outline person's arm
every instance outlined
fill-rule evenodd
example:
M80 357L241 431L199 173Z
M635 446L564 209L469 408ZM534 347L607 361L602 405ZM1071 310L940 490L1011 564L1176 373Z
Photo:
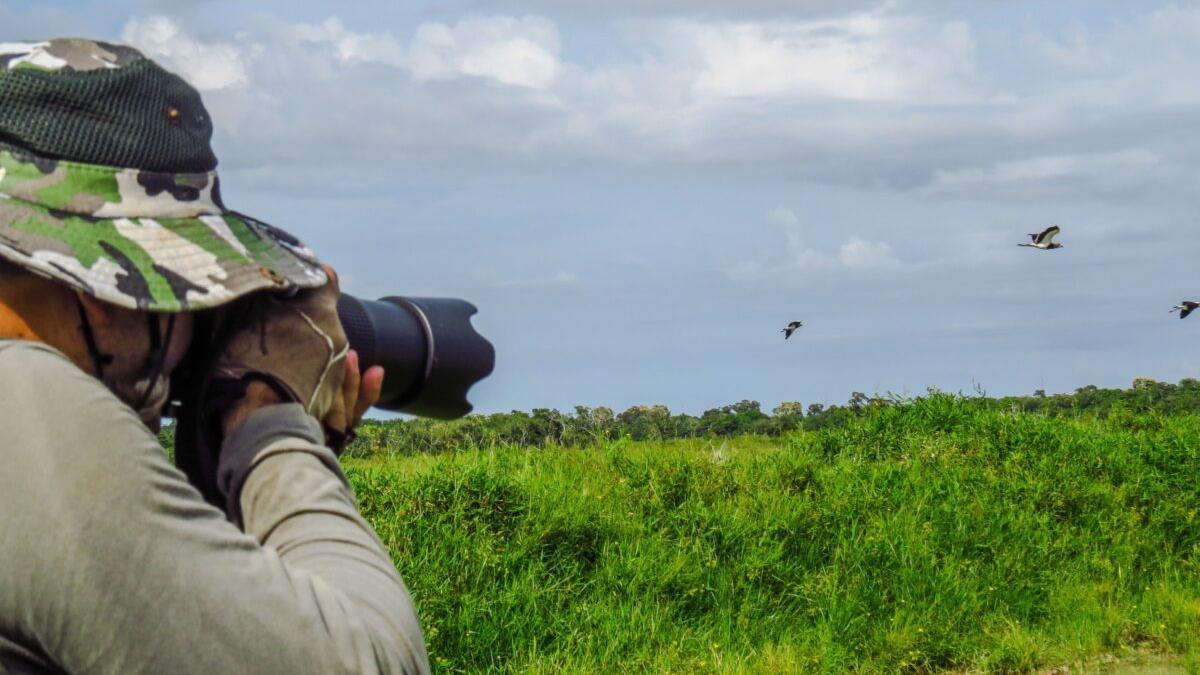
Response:
M315 584L327 585L341 596L319 605L323 619L343 650L353 647L344 658L359 659L364 653L376 653L382 672L427 672L424 642L411 599L383 544L358 512L347 481L333 452L323 445L322 427L297 404L282 404L259 409L250 415L225 442L221 457L221 487L230 500L228 515L243 522L243 530L263 545L277 550L284 565L312 576Z
M0 473L0 634L35 651L68 673L352 673L429 672L428 660L412 602L385 549L356 510L350 490L315 421L293 405L267 407L252 413L227 441L221 469L224 479L242 484L239 497L245 534L209 505L170 462L132 411L56 352L38 347L0 349L0 455L6 466Z

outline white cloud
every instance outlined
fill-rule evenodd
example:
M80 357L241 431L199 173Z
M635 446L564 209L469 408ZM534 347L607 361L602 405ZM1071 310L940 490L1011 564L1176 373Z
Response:
M839 274L848 271L862 272L892 270L900 267L901 263L894 255L891 245L886 242L869 240L859 235L853 235L834 252L811 246L807 242L804 226L795 211L785 206L779 206L766 213L767 223L785 240L782 251L777 249L757 260L742 260L726 267L724 271L727 277L736 281L773 280L788 278L810 278L815 275Z
M868 101L883 100L910 100L919 95L929 100L957 96L972 74L974 47L969 28L964 22L930 23L900 18L890 12L880 10L834 19L811 21L715 22L676 19L663 23L661 42L682 63L694 62L698 70L693 84L698 96L729 97L752 96L807 97Z
M856 235L839 248L838 259L845 267L859 270L876 269L884 269L898 267L900 263L894 256L890 245L881 241L869 241Z
M412 73L417 81L448 79L465 75L491 78L505 84L542 89L554 82L560 71L558 31L554 23L542 17L491 17L463 19L452 26L441 23L425 23L418 28L409 50Z
M340 62L358 62L379 63L399 67L407 65L407 58L404 45L389 34L356 33L347 29L339 18L333 17L317 25L303 24L295 24L291 29L295 38L300 41L331 46Z
M204 43L196 40L184 33L176 23L169 18L161 16L131 19L125 26L120 39L139 49L171 70L178 73L200 91L213 91L223 89L248 82L245 51L231 45L223 43Z
M805 237L805 229L796 213L790 208L779 206L768 213L766 219L771 226L783 236L785 244L786 260L783 265L788 268L804 272L813 272L827 270L834 266L835 261L831 256L809 247ZM759 270L770 271L770 268L760 266Z

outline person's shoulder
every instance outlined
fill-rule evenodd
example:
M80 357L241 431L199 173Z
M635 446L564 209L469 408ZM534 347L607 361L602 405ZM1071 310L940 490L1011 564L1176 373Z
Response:
M7 360L15 359L19 360L23 357L29 357L33 355L39 355L57 360L70 364L66 356L56 349L43 343L19 339L0 338L0 359Z
M0 382L4 382L4 387L0 389L0 416L11 418L15 416L36 417L39 413L60 415L69 411L76 412L82 409L91 409L101 416L110 416L117 409L123 407L99 381L81 370L61 352L47 345L23 340L0 340Z
M6 390L23 381L52 383L65 378L69 381L80 383L92 379L80 370L62 353L49 345L24 340L0 339L0 379L6 383Z
M0 458L7 458L33 474L57 476L55 480L87 485L88 494L107 493L118 496L123 488L105 482L116 475L128 475L151 461L166 462L157 441L135 413L98 380L82 370L60 352L48 346L32 343L16 344L0 342L0 422Z
M65 374L74 371L84 375L67 357L53 347L40 343L15 339L0 339L0 377L6 384L8 388L24 379L44 377L46 374L60 372Z

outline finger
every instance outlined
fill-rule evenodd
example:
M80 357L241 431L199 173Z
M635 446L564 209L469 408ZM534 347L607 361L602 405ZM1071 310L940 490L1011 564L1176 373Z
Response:
M352 413L356 410L358 402L362 376L359 370L359 357L357 351L350 349L345 360L345 367L346 371L342 387L343 411L347 417L346 422L353 423Z
M335 288L340 288L340 281L337 272L333 267L326 263L322 263L322 267L326 273L330 281Z
M383 367L376 365L367 369L363 376L356 406L354 408L354 424L357 425L361 420L368 409L376 405L380 400L385 373Z
M323 421L330 428L341 431L349 430L350 414L356 403L358 384L357 379L357 355L353 352L349 352L344 360L344 369L342 385Z

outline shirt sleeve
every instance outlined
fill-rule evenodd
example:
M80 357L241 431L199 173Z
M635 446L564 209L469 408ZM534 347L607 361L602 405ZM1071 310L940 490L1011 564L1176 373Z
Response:
M244 533L206 502L166 458L154 438L129 408L52 349L0 349L0 454L6 465L0 476L0 633L72 673L428 673L428 660L412 600L384 547L357 511L350 488L331 451L321 445L318 425L297 406L272 406L255 412L225 445L220 472L230 498L240 507Z

